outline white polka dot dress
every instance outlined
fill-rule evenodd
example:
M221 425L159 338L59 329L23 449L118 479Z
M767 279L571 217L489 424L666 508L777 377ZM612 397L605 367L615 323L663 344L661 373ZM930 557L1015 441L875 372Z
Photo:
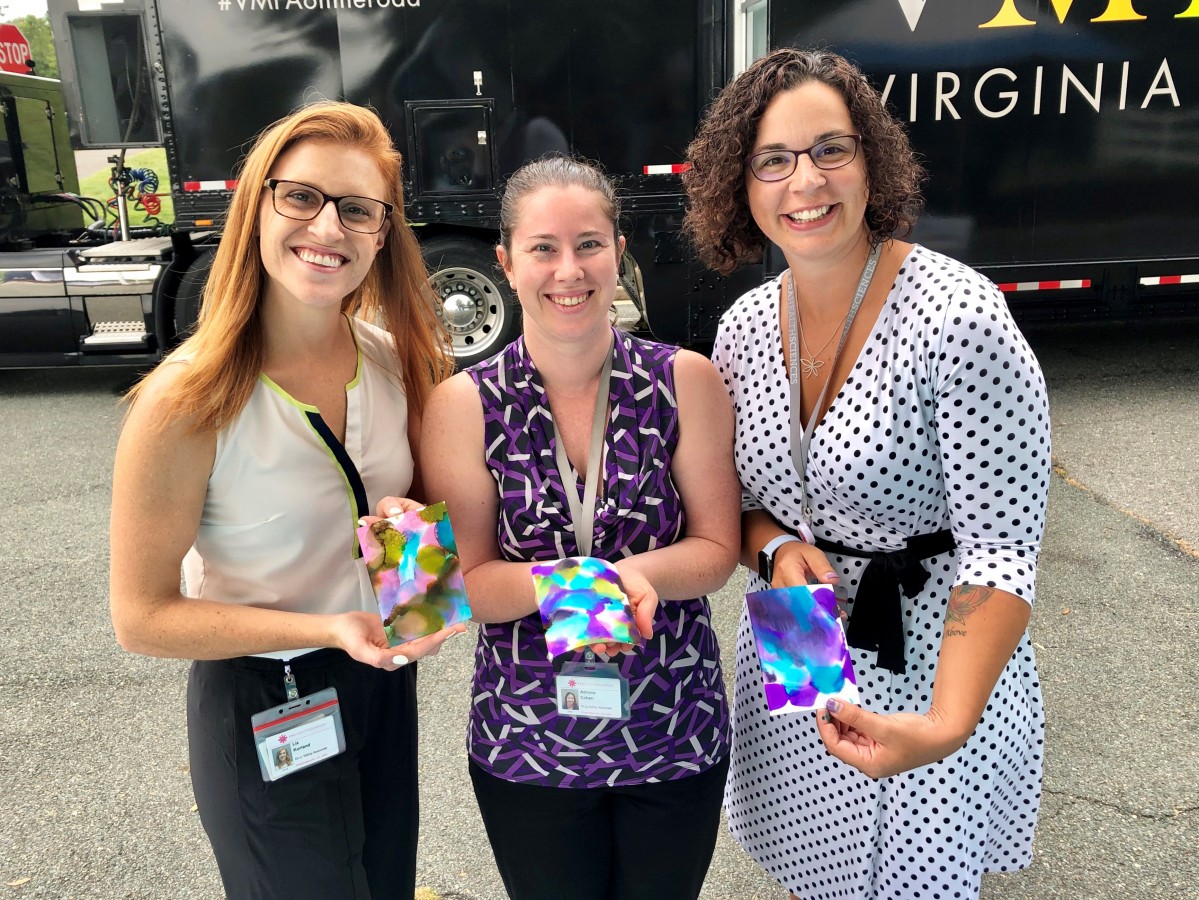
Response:
M874 652L852 651L864 706L876 712L926 712L930 702L949 590L958 583L985 584L1032 601L1050 467L1049 417L1044 385L1036 359L1011 320L1002 296L988 280L955 261L916 245L909 254L850 376L813 436L807 465L816 536L863 551L898 549L907 537L951 528L959 549L924 561L931 576L919 597L902 599L907 669L901 676L876 667ZM1027 866L1041 791L1044 720L1038 676L1027 633L1008 663L975 732L963 749L939 763L876 781L830 756L818 737L812 713L769 717L753 640L743 608L737 646L732 761L725 801L731 831L743 847L787 889L804 900L828 898L965 898L977 896L982 873ZM747 508L765 508L792 530L799 522L801 499L790 453L789 396L778 317L778 280L746 293L723 317L713 357L736 406L736 462ZM832 555L831 560L852 600L864 560ZM754 573L748 590L766 587Z

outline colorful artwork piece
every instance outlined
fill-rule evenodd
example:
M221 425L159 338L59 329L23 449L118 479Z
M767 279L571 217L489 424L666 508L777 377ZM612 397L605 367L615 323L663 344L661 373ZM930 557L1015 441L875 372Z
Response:
M616 569L606 561L589 557L573 557L552 563L533 565L532 572L536 597L546 634L549 659L598 643L641 644L641 637L633 619L631 608Z
M771 715L823 709L830 697L857 704L859 697L850 654L832 588L825 585L808 585L773 589L747 594L746 601L763 677L765 695Z
M470 618L471 613L452 529L445 503L441 502L361 527L357 532L389 641L393 645L429 634Z

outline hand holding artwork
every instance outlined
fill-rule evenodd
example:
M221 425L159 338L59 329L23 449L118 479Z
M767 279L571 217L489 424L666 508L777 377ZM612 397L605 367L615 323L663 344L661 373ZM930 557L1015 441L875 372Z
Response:
M856 705L830 700L828 712L816 712L818 732L829 752L838 759L853 766L872 778L883 778L936 762L957 751L969 735L961 735L932 711L922 715L913 713L876 714Z
M424 504L406 497L387 496L381 499L376 507L377 518L383 518L391 517L423 508ZM377 519L374 517L364 517L362 524L369 524Z
M631 597L616 564L592 557L570 557L555 562L534 565L531 570L537 602L546 635L547 652L550 660L564 653L588 648L597 653L609 654L624 652L641 643L645 632L652 634L652 617L658 601L656 592L645 578L637 573L633 582L634 601ZM643 607L638 618L637 604Z
M614 567L620 575L621 582L633 612L633 617L641 636L647 640L653 636L653 622L660 601L656 590L646 577L636 567L632 560L626 559L615 563Z
M360 662L390 671L395 670L409 663L437 653L447 638L465 631L465 624L460 623L432 634L391 647L378 614L361 611L352 611L330 617L331 638L330 645L341 649ZM403 658L398 664L396 658Z
M619 573L622 586L629 602L634 621L641 636L647 640L653 636L653 620L660 601L656 591L650 582L625 559L612 565ZM610 643L591 644L593 653L611 655L630 652L636 648L637 644L617 643Z
M811 584L811 583L836 584L840 578L830 565L825 554L814 545L801 541L791 541L781 545L774 554L773 578L770 586L775 588Z

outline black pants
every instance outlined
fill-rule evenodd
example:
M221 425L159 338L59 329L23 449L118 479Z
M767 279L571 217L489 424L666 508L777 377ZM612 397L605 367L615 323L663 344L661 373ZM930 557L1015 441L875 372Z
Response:
M480 810L504 885L511 900L693 900L700 892L715 846L728 763L727 758L703 773L674 781L613 788L571 789L514 783L491 775L471 761L470 772Z
M219 661L198 661L192 664L188 687L188 732L192 781L201 821L212 845L228 900L410 900L414 896L418 820L415 665L390 673L356 662L339 650L322 650L296 658L290 663L301 697L332 686L338 690L347 751L273 782L263 782L250 723L251 715L284 701L283 662L249 657Z

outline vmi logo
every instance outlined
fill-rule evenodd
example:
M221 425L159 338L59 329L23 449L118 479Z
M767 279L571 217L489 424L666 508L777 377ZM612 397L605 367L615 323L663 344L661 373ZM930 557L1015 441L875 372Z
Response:
M1138 21L1148 18L1136 11L1135 4L1145 4L1148 0L1108 0L1107 6L1102 13L1089 21L1098 23L1103 22ZM980 24L979 28L993 28L1031 26L1036 24L1035 20L1027 18L1019 11L1017 0L1001 0L1001 7L991 19ZM912 31L916 29L928 0L897 0ZM1075 0L1049 0L1059 21L1064 24ZM1192 0L1187 8L1173 18L1199 18L1199 0ZM1033 0L1021 0L1022 5L1034 6Z

